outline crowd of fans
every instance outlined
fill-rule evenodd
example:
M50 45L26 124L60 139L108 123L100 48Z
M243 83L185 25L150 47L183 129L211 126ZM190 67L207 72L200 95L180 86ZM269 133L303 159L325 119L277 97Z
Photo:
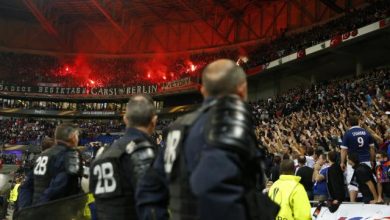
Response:
M1 154L0 157L1 162L2 160L2 164L16 164L20 161L19 160L16 154Z
M53 131L57 124L57 122L48 120L37 120L26 118L20 118L16 119L4 119L0 120L0 141L4 144L18 145L19 144L23 145L24 144L38 144L41 139L46 135L51 136L53 135Z
M114 103L103 102L83 103L62 102L44 101L35 101L23 100L17 98L13 99L0 99L0 108L12 108L25 109L48 110L67 110L90 111L122 111L126 108L126 103L118 103L120 102Z
M44 83L48 85L63 87L123 87L137 85L148 85L172 81L194 75L198 67L190 62L180 59L172 63L163 61L159 62L148 60L136 60L128 58L84 58L80 60L76 57L61 58L52 56L27 54L19 54L8 52L0 52L0 82L7 84L12 84L28 86L36 86Z
M8 118L0 120L0 143L14 145L36 145L40 143L44 137L53 137L55 127L62 121L52 120L37 119L27 118ZM114 120L102 121L82 120L78 120L73 122L78 124L81 130L81 138L88 138L95 137L102 134L112 133L119 132L123 131L124 125L118 121Z
M353 79L339 80L318 83L308 88L299 88L293 89L282 95L264 100L260 100L251 103L253 113L258 123L256 133L261 143L266 146L269 151L273 153L283 152L285 146L290 146L295 153L304 153L306 148L312 146L317 146L327 151L337 146L348 127L346 123L346 119L349 114L353 112L362 115L364 118L363 126L371 129L373 133L382 139L385 132L388 127L388 122L384 112L390 108L387 100L390 96L389 86L390 72L390 68L382 68L373 70L366 74Z
M0 53L0 81L11 84L26 85L36 85L40 83L54 83L63 86L74 86L92 87L101 86L108 87L152 84L179 79L188 76L196 76L201 68L205 66L209 61L219 58L228 58L238 60L240 53L236 48L212 53L205 53L193 54L186 58L179 58L173 61L139 60L125 58L113 59L101 58L91 59L80 56L76 57L60 58L51 56L8 53L4 52ZM248 63L242 63L246 68L250 68L267 63L278 58L322 42L336 36L390 16L390 2L385 0L370 1L369 5L361 9L352 9L340 17L302 32L293 33L286 29L284 30L270 42L244 48L249 59Z
M377 165L371 169L359 164L359 158L355 155L348 155L348 161L354 168L360 170L352 177L352 182L359 186L359 190L364 190L365 183L371 180L377 191L377 195L371 195L367 187L360 200L351 199L351 201L360 201L372 203L390 202L390 180L388 175L390 166L390 119L389 115L390 105L390 68L378 68L354 79L336 80L316 84L309 88L294 89L277 97L251 103L253 113L256 119L257 124L255 132L260 144L264 146L268 153L266 173L269 178L269 185L278 180L281 161L285 159L293 159L296 166L296 175L301 176L301 182L304 186L310 199L318 201L325 201L329 199L338 200L337 204L347 200L345 180L340 167L340 150L345 134L351 127L351 116L355 115L359 120L359 125L369 133L375 144Z
M360 122L360 126L367 130L374 139L377 150L377 159L379 163L377 167L379 183L390 184L390 179L381 176L383 166L389 167L388 154L390 139L390 119L388 113L390 109L390 67L380 67L350 79L340 79L317 83L307 88L301 87L290 90L283 94L263 100L259 100L249 103L256 123L255 131L259 144L265 147L267 153L266 162L266 173L271 184L279 179L279 164L284 159L294 159L297 170L296 174L302 177L302 183L311 199L322 201L329 198L330 193L337 194L338 186L343 184L343 179L332 177L333 187L327 185L325 176L330 175L336 176L340 174L338 167L340 162L340 147L344 135L351 126L348 122L351 114L358 115ZM52 137L55 126L61 122L53 120L21 119L9 119L0 120L0 139L3 143L18 144L26 144L37 143L47 136ZM120 136L116 133L124 130L123 122L116 120L95 121L91 120L73 121L81 127L81 142L90 150L110 143ZM163 146L166 128L173 120L161 120L157 128L158 132L153 135L157 143ZM389 187L385 187L376 202L390 201L381 196L389 192ZM369 176L373 174L373 170L367 170ZM345 200L344 196L340 199Z
M36 119L30 118L6 118L1 120L0 121L0 146L5 144L14 145L39 145L45 137L53 137L55 127L63 121L57 120ZM120 120L74 120L72 122L78 125L80 129L80 144L83 145L96 141L109 144L119 137L118 135L124 131L126 125ZM154 134L156 140L162 132L172 121L172 119L159 120L159 121L156 127L158 134Z

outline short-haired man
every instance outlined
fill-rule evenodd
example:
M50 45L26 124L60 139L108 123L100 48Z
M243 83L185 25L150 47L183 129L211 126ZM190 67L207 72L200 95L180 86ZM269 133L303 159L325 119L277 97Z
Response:
M341 204L341 202L345 200L345 194L346 192L344 182L344 177L343 172L340 167L336 162L337 158L337 152L333 151L328 152L328 160L329 166L326 177L327 189L328 189L329 197L332 202L332 206L339 207L337 206Z
M157 121L157 117L154 103L150 97L142 95L136 95L131 97L127 105L126 112L123 118L126 125L126 130L124 136L117 140L109 147L105 148L103 152L92 162L90 170L90 190L94 195L96 203L97 218L106 220L137 219L135 204L135 194L138 181L147 171L155 157L156 146L151 138L152 133L154 132Z
M275 155L277 156L274 156L273 161L273 165L270 171L270 176L269 180L273 182L274 182L279 179L280 173L280 169L281 157L279 155Z
M245 102L247 98L247 86L246 75L243 69L236 65L234 61L222 59L211 63L203 70L201 91L205 99L203 105L196 111L180 118L173 123L168 133L165 152L162 156L163 160L156 159L155 169L157 173L162 173L167 177L169 186L169 194L162 190L150 191L147 186L153 185L154 181L144 182L137 195L143 195L143 201L137 204L143 219L152 219L151 210L158 208L164 208L169 201L172 219L192 219L213 220L217 219L234 220L258 219L259 217L272 218L276 215L277 207L271 213L272 207L276 206L265 196L256 194L256 186L259 176L263 176L257 160L257 144L253 129L253 123L250 110Z
M81 192L80 180L82 173L82 163L80 153L74 148L78 146L79 138L79 131L77 126L67 123L59 124L55 131L55 145L42 152L36 160L33 172L33 189L32 204L42 204L54 200L77 194Z
M360 162L360 163L364 163L370 167L372 167L372 164L375 158L375 148L374 141L372 137L369 132L359 126L359 117L353 114L348 117L348 122L351 127L344 135L341 146L341 160L340 165L343 171L345 170L346 160L347 154L356 153ZM350 196L351 202L354 202L357 195L358 190L356 186L349 184L348 189ZM347 166L347 184L351 181L353 173L354 172L351 166Z
M312 179L313 173L313 168L308 167L306 164L306 157L302 155L298 157L298 167L295 175L301 177L300 183L303 185L308 195L309 199L313 199L313 183Z
M369 203L374 204L378 202L378 195L376 187L376 182L372 171L370 167L364 163L360 163L359 159L359 155L356 153L349 153L348 156L348 162L352 167L354 169L354 173L351 180L350 184L351 184L359 189L358 190L362 193L363 197L363 202L365 203ZM351 201L355 201L356 198L351 198Z
M294 175L295 168L293 160L283 160L280 166L280 170L281 176L271 187L268 194L271 199L280 206L280 210L275 220L281 219L298 220L307 220L311 219L311 208L309 200L305 189L303 185L299 183L301 178Z
M33 182L34 174L33 172L35 163L34 165L33 163L30 168L30 166L27 168L29 169L26 176L19 189L18 200L18 208L21 209L29 206L32 205L33 195L33 190L34 180ZM41 146L42 151L45 151L55 145L55 139L46 136L42 141ZM35 162L36 160L40 155L35 155L33 161Z

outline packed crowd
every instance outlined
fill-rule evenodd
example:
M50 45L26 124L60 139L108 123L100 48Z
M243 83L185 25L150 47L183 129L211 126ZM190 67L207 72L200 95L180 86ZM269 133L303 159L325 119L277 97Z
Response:
M44 137L53 137L54 128L62 121L56 120L48 120L28 118L7 118L0 120L0 143L14 145L39 145ZM81 138L88 138L95 137L101 134L105 134L115 132L120 132L124 129L124 125L118 121L113 120L107 121L78 120L73 122L80 126L81 130Z
M296 154L305 152L306 147L313 146L317 146L327 151L337 146L348 127L346 123L346 119L349 114L353 112L360 114L365 118L363 126L371 129L373 133L382 139L385 132L388 127L384 111L388 111L390 107L388 101L390 97L390 68L382 68L373 70L366 74L355 79L337 80L316 84L308 88L296 88L276 97L251 103L252 111L255 116L258 123L256 132L261 143L266 146L269 151L273 153L283 152L284 146L290 146Z
M137 65L134 59L126 58L113 58L109 59L101 58L84 58L80 61L77 57L60 58L52 56L25 54L19 54L8 52L0 52L0 82L7 84L12 84L30 86L36 86L42 83L49 84L52 86L73 87L122 87L136 85L148 85L172 81L193 75L197 69L193 64L180 59L175 62L158 62L147 60L137 60Z
M13 145L22 144L39 144L39 141L45 136L52 136L54 129L58 122L47 120L37 120L25 118L19 118L17 119L4 119L0 120L0 141L4 144L9 144Z
M342 201L360 201L368 203L377 203L390 202L390 181L389 177L390 165L390 119L389 115L390 105L390 68L378 68L354 79L342 80L335 80L314 85L310 88L301 88L292 90L274 99L260 100L251 104L253 113L258 123L255 131L260 144L264 146L268 152L266 173L269 179L269 186L280 178L280 162L288 158L294 160L296 169L295 175L300 176L301 181L310 199L318 201L325 201L329 199L338 200L337 205ZM348 162L355 170L355 174L348 176L348 172L343 173L339 166L342 161L342 148L347 146L348 131L357 125L369 133L368 139L375 145L376 153L375 158L377 165L363 166L360 155L348 154ZM349 181L357 186L362 193L362 197L357 199L347 193L350 189ZM372 182L372 190L365 186L367 182ZM352 117L356 117L356 122L351 122ZM343 188L348 185L348 190ZM365 141L361 140L362 146Z
M45 137L53 137L54 128L63 121L59 120L51 120L27 118L6 118L1 120L0 121L0 146L5 144L16 145L39 145ZM72 122L78 125L80 129L80 144L83 145L93 142L111 143L120 136L117 135L124 131L126 125L120 120L74 120ZM172 121L172 119L165 119L159 121L156 127L157 132L154 136L155 139L159 138L163 131Z
M1 163L4 164L17 164L19 159L18 158L16 154L1 154L0 157Z
M103 102L85 103L59 102L47 101L37 101L21 100L17 98L13 99L0 99L0 108L12 108L25 109L48 110L67 110L90 111L122 111L125 109L126 103L118 103L120 102L114 103Z
M0 82L22 85L36 85L40 83L52 83L64 86L75 86L92 87L103 86L108 87L138 85L143 85L175 80L187 76L196 76L203 67L210 61L219 58L228 58L238 60L240 53L235 48L212 53L191 54L187 59L179 58L171 62L150 60L118 59L92 59L76 57L60 58L50 56L7 53L0 53ZM390 16L390 2L385 0L376 0L366 7L352 10L343 16L305 31L293 33L286 29L270 42L244 48L248 55L249 61L242 63L246 68L254 67L311 46L336 36Z

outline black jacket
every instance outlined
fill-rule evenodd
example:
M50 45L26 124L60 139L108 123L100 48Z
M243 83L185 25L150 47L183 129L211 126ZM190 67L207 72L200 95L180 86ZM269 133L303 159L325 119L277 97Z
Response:
M345 200L346 191L345 190L344 183L344 179L343 172L338 164L337 165L336 163L329 167L326 178L328 191L331 199L333 200L337 200L340 202Z

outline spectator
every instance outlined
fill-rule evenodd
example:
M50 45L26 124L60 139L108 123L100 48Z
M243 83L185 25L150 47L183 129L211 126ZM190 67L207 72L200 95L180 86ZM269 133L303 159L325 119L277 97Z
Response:
M378 197L378 202L386 202L386 203L390 202L390 175L389 177L390 171L390 162L388 158L388 156L386 152L381 151L376 154L376 177L377 181Z
M337 207L345 200L345 192L346 194L344 183L344 177L343 172L340 167L336 162L337 156L337 152L333 151L332 151L328 153L328 157L329 166L326 177L327 187L329 194L330 201L332 206Z
M280 169L281 175L279 180L276 181L271 187L268 194L271 199L276 203L280 205L280 210L278 214L277 219L284 219L307 220L311 219L311 206L303 185L299 183L301 177L294 176L295 167L294 166L294 162L291 160L284 160L281 162Z
M381 151L383 151L387 153L387 157L390 158L390 128L388 129L387 129L384 136L384 140L385 140L380 147Z
M271 167L270 177L270 181L274 182L278 180L280 175L280 169L281 157L278 155L277 154L274 158L273 163L274 161L273 165L274 164L272 168Z
M351 126L349 130L345 133L341 147L341 161L340 165L343 171L345 168L345 161L347 154L351 153L355 153L358 155L360 163L364 163L370 167L372 167L371 163L374 161L375 155L375 148L374 141L370 133L364 129L359 126L359 118L356 114L351 114L348 119L349 125ZM358 191L356 186L349 184L348 188L351 200L352 202L357 196ZM347 166L347 182L351 181L353 173L351 166Z
M306 166L311 167L309 168L314 168L315 162L314 158L313 157L314 153L314 149L312 147L308 147L307 150L306 162Z
M321 154L318 159L314 167L313 175L313 179L312 179L314 183L313 192L315 202L316 201L326 201L328 198L328 194L326 182L326 177L328 169L327 159L325 154Z
M314 199L313 198L313 184L312 180L313 174L313 169L309 167L306 165L304 164L307 164L306 157L304 156L299 156L298 161L299 166L297 169L296 176L302 177L301 178L300 182L304 187L310 200Z
M376 187L376 182L373 174L370 167L366 164L364 163L360 163L358 154L354 152L348 154L348 162L352 167L354 169L354 173L351 180L351 184L357 187L362 194L363 198L362 199L364 203L369 203L374 204L378 202L378 195ZM356 201L356 197L352 197L350 202L354 202Z

